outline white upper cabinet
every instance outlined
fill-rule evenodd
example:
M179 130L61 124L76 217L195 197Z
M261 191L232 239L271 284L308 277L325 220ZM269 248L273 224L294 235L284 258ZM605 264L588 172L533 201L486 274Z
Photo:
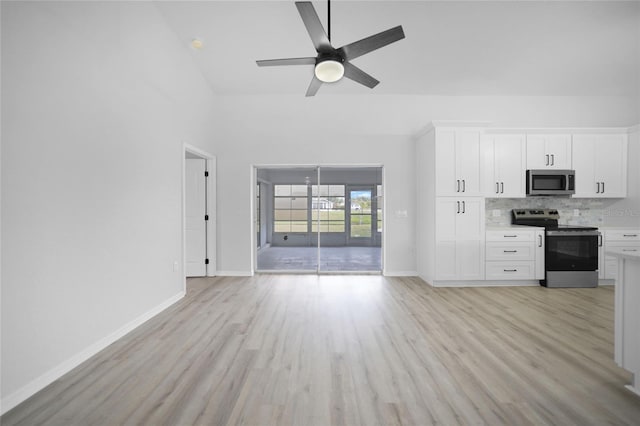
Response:
M474 196L481 195L480 156L480 131L471 129L436 129L435 146L435 156L437 160L435 164L436 196Z
M572 139L570 134L528 134L526 137L526 169L572 169Z
M573 138L573 165L576 175L576 191L574 197L593 198L621 198L626 197L627 190L626 186L627 174L627 134L575 134Z
M503 135L484 135L482 139L482 150L483 160L482 164L483 176L483 193L486 197L499 198L514 198L525 197L526 163L526 146L524 134L505 134Z

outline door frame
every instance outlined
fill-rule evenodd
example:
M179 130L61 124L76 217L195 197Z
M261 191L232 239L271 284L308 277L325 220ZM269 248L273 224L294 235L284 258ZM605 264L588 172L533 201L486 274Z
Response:
M205 224L206 234L206 253L209 263L206 267L206 277L216 276L217 266L216 237L216 223L217 219L216 206L216 157L208 152L187 143L183 143L182 156L182 231L182 270L184 290L186 291L186 188L186 157L189 155L204 159L206 163L205 169L208 173L208 179L206 185L206 209L209 219Z
M382 201L382 205L378 204L378 208L381 208L383 217L380 243L381 249L381 275L386 276L386 264L387 257L385 240L386 240L387 225L386 216L387 207L386 186L386 172L384 164L376 163L360 163L338 164L332 163L326 164L317 163L313 164L251 164L249 167L250 185L249 197L251 214L249 220L251 264L251 276L256 275L258 250L256 240L257 232L255 228L256 224L254 215L256 210L255 202L256 200L255 188L259 180L257 174L258 169L317 168L319 174L322 168L381 168ZM291 271L276 271L285 274L289 273L294 274L301 272ZM313 275L328 274L325 272L315 271ZM341 272L337 271L330 274L349 274L349 272ZM320 242L320 238L318 238L318 245Z

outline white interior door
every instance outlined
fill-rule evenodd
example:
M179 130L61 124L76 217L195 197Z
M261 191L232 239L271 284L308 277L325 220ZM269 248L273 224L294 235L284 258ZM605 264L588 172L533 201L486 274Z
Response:
M186 245L186 277L206 276L206 223L205 219L206 211L206 182L205 177L206 163L204 159L185 159L185 221L186 227L185 231Z

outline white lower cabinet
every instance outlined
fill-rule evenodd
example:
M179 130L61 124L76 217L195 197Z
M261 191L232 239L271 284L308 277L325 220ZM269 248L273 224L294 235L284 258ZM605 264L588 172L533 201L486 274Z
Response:
M486 255L485 280L521 280L544 279L544 231L535 229L527 230L515 229L513 230L490 230L486 232Z
M484 280L484 199L480 197L465 197L461 198L445 197L438 197L436 201L436 280Z

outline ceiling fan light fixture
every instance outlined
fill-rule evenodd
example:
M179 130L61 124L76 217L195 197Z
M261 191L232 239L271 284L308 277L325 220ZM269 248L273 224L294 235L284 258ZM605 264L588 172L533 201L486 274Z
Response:
M341 79L344 75L344 67L341 61L336 60L332 59L328 59L317 63L315 67L315 76L321 81L325 83L330 83L335 82Z

